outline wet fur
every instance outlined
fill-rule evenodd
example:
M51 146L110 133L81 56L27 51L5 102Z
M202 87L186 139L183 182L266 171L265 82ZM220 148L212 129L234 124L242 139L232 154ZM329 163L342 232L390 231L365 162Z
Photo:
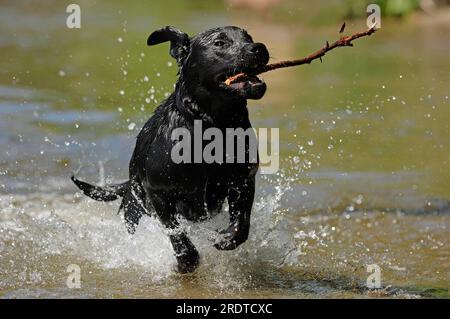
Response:
M267 50L263 44L255 43L245 30L235 27L226 27L211 29L191 38L184 33L172 27L166 27L151 34L148 40L149 46L168 41L171 43L170 54L175 58L180 69L175 91L158 107L139 133L129 167L130 180L122 184L97 187L73 178L74 183L88 196L96 200L109 201L122 197L122 207L128 231L133 234L142 215L155 215L167 229L178 263L178 270L183 273L195 270L199 262L199 253L177 221L178 214L191 221L199 221L207 218L221 210L225 199L229 203L230 221L228 227L222 231L222 239L214 245L218 250L233 250L248 239L250 225L250 217L255 188L255 177L259 163L211 163L185 163L177 164L172 161L170 154L174 143L171 139L171 132L177 128L186 128L193 134L194 120L202 120L203 130L209 127L216 127L225 132L225 128L241 128L246 129L251 127L247 107L247 99L260 99L265 93L265 84L253 86L237 92L231 91L217 84L216 77L227 70L245 68L267 64L269 57ZM218 47L218 41L227 43Z

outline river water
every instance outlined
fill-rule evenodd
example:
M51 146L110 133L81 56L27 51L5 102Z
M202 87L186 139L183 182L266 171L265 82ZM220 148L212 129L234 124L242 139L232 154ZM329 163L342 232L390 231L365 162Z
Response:
M0 298L36 297L167 298L209 297L314 298L372 297L395 298L449 297L450 155L450 26L447 19L429 19L419 16L409 19L384 21L382 30L371 38L359 39L354 48L337 49L320 62L296 69L275 71L263 76L269 88L264 99L248 103L254 127L280 128L280 171L274 175L259 176L249 241L235 251L216 251L211 242L214 230L226 224L226 213L202 224L184 224L201 254L201 267L191 275L177 275L170 244L158 221L144 217L134 237L127 234L116 203L98 203L81 196L68 177L74 172L85 180L101 183L127 180L127 165L139 130L159 102L172 90L176 75L175 62L168 56L168 45L146 48L146 37L155 29L171 23L192 34L213 26L233 24L247 28L256 40L266 43L274 61L304 56L336 37L341 18L335 15L335 8L318 0L317 9L307 12L308 2L288 2L270 14L260 14L208 1L154 1L150 4L127 5L120 1L80 1L83 28L74 31L65 27L65 7L58 2L2 1L0 13L0 146ZM368 266L376 264L381 271L381 289L367 288ZM79 289L67 288L68 266L78 264L82 281ZM365 21L357 20L347 23L348 32L364 29Z

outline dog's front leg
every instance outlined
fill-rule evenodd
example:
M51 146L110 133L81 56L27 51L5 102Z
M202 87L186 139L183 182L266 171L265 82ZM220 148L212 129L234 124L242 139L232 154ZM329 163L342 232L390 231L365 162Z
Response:
M163 198L155 195L150 197L157 215L162 224L167 228L169 237L177 259L178 269L179 273L186 273L193 272L197 267L199 263L199 255L197 250L191 241L187 236L186 232L181 228L175 217L176 211L172 201Z
M175 256L177 260L178 266L178 271L181 273L189 273L194 271L197 267L199 263L199 255L197 250L187 235L179 226L175 228L170 230L169 238L170 238L173 248L175 252Z
M250 216L254 198L255 186L255 177L251 176L246 179L240 184L234 183L230 186L228 193L228 198L230 218L230 223L228 229L220 232L224 237L221 241L215 244L215 248L222 250L232 250L236 248L247 240L249 234L250 224Z

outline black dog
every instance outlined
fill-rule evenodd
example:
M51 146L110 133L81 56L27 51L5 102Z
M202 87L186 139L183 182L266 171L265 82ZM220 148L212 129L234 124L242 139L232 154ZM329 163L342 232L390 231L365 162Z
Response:
M147 40L148 46L170 41L170 53L177 61L179 68L179 78L174 92L159 106L138 135L135 149L130 162L129 171L129 182L100 188L72 178L76 185L87 195L96 200L111 201L123 196L121 207L123 209L128 231L133 234L141 216L155 214L167 229L178 263L178 270L183 273L193 271L199 263L199 256L195 247L179 225L177 214L193 221L202 220L221 210L224 200L228 200L230 219L229 227L221 232L223 239L214 245L219 250L232 250L247 240L249 234L250 216L254 198L255 184L255 176L258 169L258 162L247 160L243 163L231 163L224 161L216 163L175 163L171 158L171 151L175 142L171 138L172 131L177 128L184 128L193 133L195 120L201 120L203 129L214 127L224 132L226 128L251 128L247 107L247 99L261 99L266 91L266 84L251 74L257 69L267 64L269 59L269 54L264 44L254 43L250 35L241 28L229 26L211 29L191 38L186 34L172 27L166 27L152 33ZM224 83L225 78L244 71L248 76L241 82L229 86ZM249 142L245 140L245 152L249 153Z

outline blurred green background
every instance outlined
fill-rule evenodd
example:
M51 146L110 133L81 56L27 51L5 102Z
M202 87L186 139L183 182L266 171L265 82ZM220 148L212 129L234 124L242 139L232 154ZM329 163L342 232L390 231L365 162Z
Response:
M237 1L196 1L135 1L125 4L120 1L84 1L77 2L82 8L82 29L68 29L65 25L67 1L2 1L0 42L2 49L0 80L0 99L6 102L16 98L19 105L45 102L53 112L49 120L35 117L30 125L25 118L12 114L6 114L15 121L12 135L26 129L38 135L55 134L55 138L67 140L67 134L88 140L122 133L130 135L129 128L138 130L159 102L172 90L177 71L166 44L150 48L145 45L146 38L154 30L166 25L174 25L191 34L219 25L238 25L248 29L255 39L267 44L273 61L302 57L321 47L326 40L336 40L341 22L347 20L347 33L366 29L365 1L315 1L314 6L307 1ZM297 156L301 145L309 151L303 157L318 169L333 172L380 172L388 174L406 174L406 188L435 196L450 197L449 143L450 139L449 80L450 58L449 8L443 5L427 13L420 8L418 1L379 1L388 16L382 10L382 29L375 36L358 40L354 48L339 49L327 55L322 63L269 73L264 76L269 88L264 100L249 103L255 126L281 127L282 161ZM115 121L82 122L92 117L82 114L87 111L104 112L107 116L120 117ZM11 87L30 91L29 98L9 96ZM57 154L45 160L64 162L66 166L56 173L66 172L68 158ZM411 7L419 10L401 19L389 16L409 13ZM7 166L11 159L4 159L2 165ZM9 174L21 168L10 167Z

